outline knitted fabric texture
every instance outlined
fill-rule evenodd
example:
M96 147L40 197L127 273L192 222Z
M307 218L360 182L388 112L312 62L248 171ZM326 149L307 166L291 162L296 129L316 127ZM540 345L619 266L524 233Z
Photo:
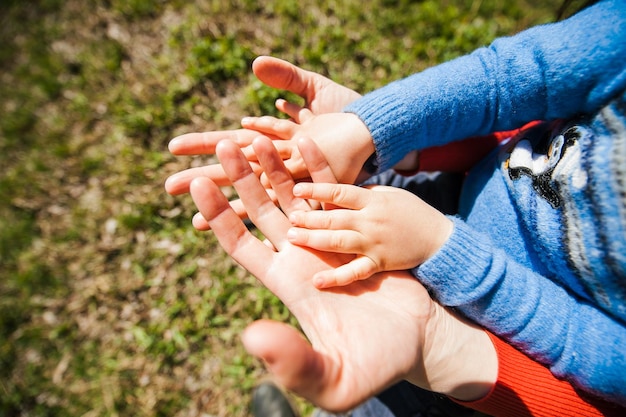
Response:
M535 27L511 37L498 39L489 47L398 81L364 96L344 109L358 115L372 133L379 170L389 169L411 150L440 146L466 138L496 131L516 129L533 120L551 121L525 131L475 165L465 181L453 234L441 250L413 272L443 304L454 307L567 380L576 387L626 405L626 286L626 239L624 101L626 86L626 2L622 0L603 0L562 22Z

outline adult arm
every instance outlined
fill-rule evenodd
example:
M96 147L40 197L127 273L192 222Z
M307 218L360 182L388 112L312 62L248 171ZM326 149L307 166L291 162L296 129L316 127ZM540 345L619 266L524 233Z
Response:
M310 277L315 272L343 262L341 255L321 253L292 246L284 238L289 225L286 217L264 194L263 188L234 143L223 143L217 151L230 179L235 185L254 221L273 243L273 248L264 244L247 230L215 183L207 178L198 178L191 184L191 194L225 250L279 297L296 316L309 340L305 340L295 329L283 324L263 320L250 325L243 335L243 343L251 353L261 358L278 380L288 388L328 410L346 410L403 377L422 387L444 393L468 405L496 416L520 415L525 410L535 416L551 416L558 408L563 416L586 415L619 415L611 405L587 399L574 392L569 384L558 380L547 370L498 339L471 325L432 301L422 286L402 272L390 272L339 290L319 291L312 286ZM256 141L256 149L278 193L285 213L302 208L304 202L285 194L294 186L275 155L268 160L274 150L268 143ZM318 181L328 177L327 166L308 164ZM385 367L378 366L381 357L387 358ZM492 371L497 358L497 377Z
M623 0L604 0L561 22L534 27L511 37L499 38L488 47L478 49L473 53L431 68L385 86L348 105L344 110L358 115L368 128L374 141L380 171L390 168L410 151L441 145L468 137L517 128L530 121L569 117L577 114L594 112L626 86L626 6Z
M314 287L311 278L315 272L338 266L347 260L346 255L319 252L291 245L286 237L290 224L286 215L296 208L301 209L304 202L290 195L294 184L269 140L256 140L255 149L278 197L284 212L274 205L238 147L232 142L222 141L215 150L230 180L239 194L252 220L273 245L264 244L247 229L232 209L217 185L207 177L199 177L192 182L190 190L194 201L227 253L248 270L281 299L298 320L307 338L308 342L294 329L283 324L265 321L255 323L244 333L244 344L249 351L263 360L281 383L320 406L330 410L347 410L399 380L406 379L419 386L466 400L482 398L491 389L497 370L495 351L485 332L432 301L423 286L406 272L387 272L343 288L321 291ZM324 172L324 166L311 168L312 172ZM380 358L385 358L385 367L380 366Z

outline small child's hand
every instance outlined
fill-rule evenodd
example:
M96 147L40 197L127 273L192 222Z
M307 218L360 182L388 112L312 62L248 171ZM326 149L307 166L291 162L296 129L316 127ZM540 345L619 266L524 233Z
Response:
M335 269L318 273L313 277L316 287L323 288L346 285L358 280L366 279L377 272L408 269L418 266L435 254L451 235L453 223L441 213L408 191L391 187L377 186L366 188L351 185L316 183L300 183L294 186L294 195L300 198L316 200L323 203L329 203L340 208L325 211L295 212L290 215L290 221L294 226L289 230L288 237L291 243L329 252L348 253L358 255L351 262Z
M294 110L289 114L294 121L275 118L270 116L256 117L247 117L242 120L242 126L246 129L254 130L274 138L283 139L273 141L285 163L285 165L296 181L308 178L308 172L296 145L298 138L311 138L322 151L338 181L344 183L354 183L365 162L374 151L373 141L367 128L356 115L349 113L328 113L316 115L301 107L299 111ZM251 149L244 149L244 153L250 160Z

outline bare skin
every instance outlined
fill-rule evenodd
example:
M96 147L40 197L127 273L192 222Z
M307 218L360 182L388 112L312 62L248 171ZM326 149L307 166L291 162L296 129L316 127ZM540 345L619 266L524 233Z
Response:
M229 180L236 189L251 219L272 244L268 246L250 233L224 196L215 182L206 177L198 177L191 182L190 191L196 205L226 251L281 299L299 321L308 341L297 330L280 323L262 321L252 324L243 334L243 342L250 353L263 359L278 381L286 387L323 408L333 411L347 410L396 382L405 379L424 388L447 394L459 399L474 400L487 394L495 382L497 373L497 356L489 338L482 330L461 320L449 311L432 301L424 287L406 272L385 272L343 287L321 291L313 285L311 278L316 273L340 266L351 260L354 256L338 253L323 252L291 244L286 236L291 226L288 216L295 211L306 210L307 201L286 192L294 185L274 148L268 140L258 139L253 145L262 166L277 193L283 212L274 204L238 146L228 141L221 142L215 149ZM308 167L316 178L327 178L328 171L319 155ZM381 358L385 358L385 366L379 366Z
M308 115L338 112L351 102L359 98L360 94L333 81L319 74L302 69L285 61L272 57L262 56L255 60L252 67L256 76L268 86L292 92L302 97L306 103L302 106L282 100L276 102L277 108L297 120ZM214 155L217 144L224 139L230 140L243 149L256 175L261 176L262 171L257 158L251 145L254 139L261 135L258 130L242 129L208 132L189 133L172 139L169 145L170 152L175 155ZM211 164L206 166L187 169L172 175L166 180L165 189L170 194L177 195L189 192L190 183L197 177L208 177L221 186L230 184L221 164ZM310 177L303 169L304 165L297 146L297 138L289 140L273 135L266 135L272 139L286 165L291 171L300 173L296 177ZM200 230L209 230L208 224L199 213L194 219L194 226ZM238 199L230 203L241 218L246 217L247 213ZM264 176L264 185L270 186Z
M339 207L333 210L297 211L290 214L290 220L294 226L288 232L289 242L319 250L357 255L351 262L338 268L318 273L313 277L315 285L320 288L346 285L369 277L376 273L384 271L410 269L421 264L435 254L452 233L453 224L447 217L408 191L391 187L377 186L366 188L343 184L299 183L294 186L294 196L306 199L312 199Z

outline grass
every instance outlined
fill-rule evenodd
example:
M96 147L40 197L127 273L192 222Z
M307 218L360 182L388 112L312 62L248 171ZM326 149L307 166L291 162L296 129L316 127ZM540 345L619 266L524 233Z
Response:
M166 150L168 139L184 132L235 128L243 115L274 113L274 99L291 95L265 87L250 75L250 63L256 55L271 54L319 72L361 92L467 52L495 38L552 19L558 4L534 0L399 1L373 0L364 8L362 1L294 1L131 0L42 0L23 2L14 0L0 3L0 317L0 416L247 416L250 390L265 372L261 364L243 351L238 336L250 321L263 317L294 322L284 306L220 250L211 234L193 231L189 219L195 211L189 196L174 198L163 193L163 182L169 174L194 164L207 163L207 158L173 158ZM299 400L303 412L312 406Z

